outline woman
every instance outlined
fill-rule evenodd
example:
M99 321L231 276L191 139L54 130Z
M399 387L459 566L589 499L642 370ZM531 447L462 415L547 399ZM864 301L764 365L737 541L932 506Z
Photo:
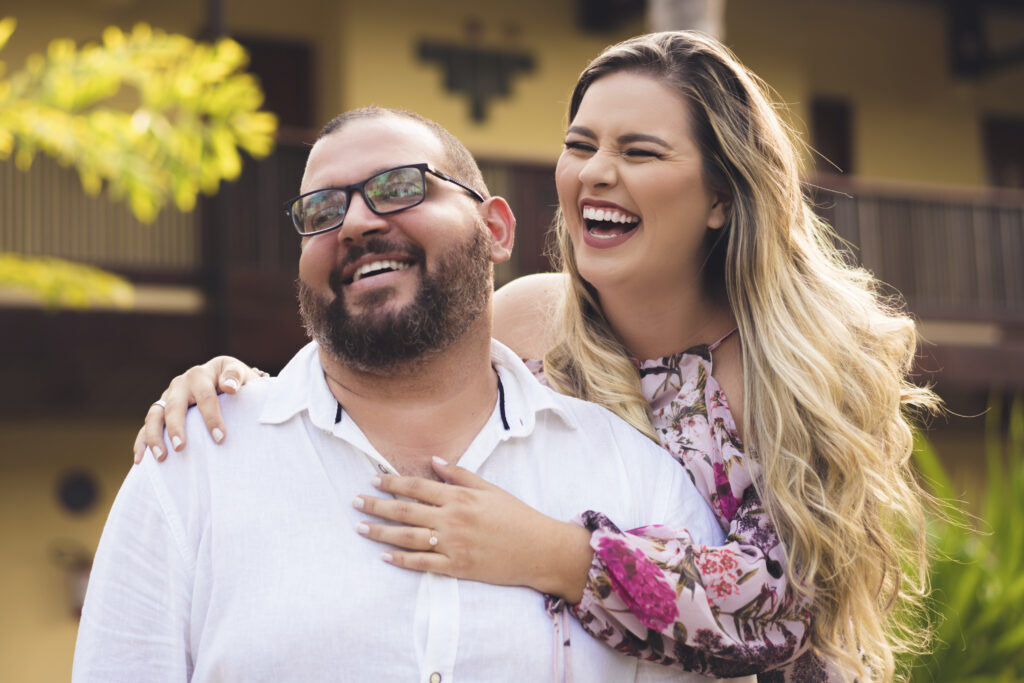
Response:
M847 265L802 193L794 138L775 112L762 83L717 42L692 32L645 35L608 48L584 70L572 94L565 148L555 169L560 208L556 228L561 274L529 276L504 287L495 297L495 335L524 357L557 390L603 404L658 441L686 468L728 532L729 544L716 549L693 545L686 530L653 526L624 533L594 510L581 516L594 557L587 573L563 577L572 611L589 632L628 653L723 677L777 670L771 680L892 679L895 651L921 648L921 633L908 634L902 614L925 590L922 495L908 466L912 438L906 410L936 407L936 397L906 380L917 342L913 322L877 293L871 275ZM530 555L529 514L521 503L455 467L438 465L438 475L472 495L450 496L442 506L447 555L394 551L396 564L497 583L495 562L525 575L545 571L549 560ZM214 396L214 380L233 390L245 376L240 366L215 360L176 379L166 394L168 434L180 449L184 406L196 398L216 439L224 438ZM164 411L154 407L135 447L161 447ZM388 493L408 493L409 478L385 478L380 487ZM370 498L366 509L388 514Z

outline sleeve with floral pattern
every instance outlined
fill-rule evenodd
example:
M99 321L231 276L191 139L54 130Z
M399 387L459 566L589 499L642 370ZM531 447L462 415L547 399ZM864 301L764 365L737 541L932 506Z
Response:
M763 673L792 663L791 670L814 674L793 680L826 680L826 674L817 658L807 650L806 635L811 613L789 587L781 564L770 551L778 547L752 486L738 508L727 544L716 548L692 543L686 529L657 525L622 532L600 513L586 512L581 521L592 533L591 545L596 553L582 601L570 609L588 632L627 654L715 677L732 677ZM782 671L764 680L791 680Z

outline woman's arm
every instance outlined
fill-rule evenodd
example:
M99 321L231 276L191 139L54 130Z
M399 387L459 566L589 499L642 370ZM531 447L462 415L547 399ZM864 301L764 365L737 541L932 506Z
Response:
M202 365L194 366L181 375L175 377L161 396L161 401L151 404L133 447L135 465L142 461L147 446L159 462L167 456L164 431L166 425L167 436L174 450L179 451L186 445L184 424L187 411L192 404L197 406L214 441L219 444L227 435L221 416L217 397L219 393L234 393L244 384L265 374L230 356L218 356Z

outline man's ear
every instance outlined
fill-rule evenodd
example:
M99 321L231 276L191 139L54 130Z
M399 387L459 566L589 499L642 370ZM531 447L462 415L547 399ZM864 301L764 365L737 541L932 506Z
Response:
M730 196L721 194L716 194L708 216L707 228L712 229L718 229L722 227L727 223L731 213L732 207L732 200Z
M509 260L513 248L516 222L515 216L506 200L501 197L491 197L479 207L483 219L491 239L491 262L497 264Z

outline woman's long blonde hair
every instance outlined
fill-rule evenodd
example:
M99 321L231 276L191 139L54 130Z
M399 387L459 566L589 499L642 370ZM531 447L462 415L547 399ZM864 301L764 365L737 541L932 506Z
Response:
M608 74L626 71L653 77L680 94L691 109L694 136L702 151L708 188L731 198L731 217L717 242L710 237L702 278L706 296L726 296L738 326L742 349L746 454L760 465L761 477L754 482L787 552L790 583L812 599L811 643L818 653L858 680L894 678L894 652L920 650L927 639L904 615L917 607L927 588L927 555L924 540L924 497L911 470L912 435L908 412L937 407L935 394L908 381L917 345L915 326L896 301L883 295L875 278L845 260L829 227L812 212L800 180L800 159L795 135L775 112L766 86L719 43L700 34L680 31L645 35L608 48L584 70L572 94L568 119L572 121L590 84ZM597 293L579 274L564 219L558 216L556 234L562 271L570 275L571 289L563 305L561 340L545 357L546 376L556 389L605 405L655 439L648 406L629 355L602 314Z

